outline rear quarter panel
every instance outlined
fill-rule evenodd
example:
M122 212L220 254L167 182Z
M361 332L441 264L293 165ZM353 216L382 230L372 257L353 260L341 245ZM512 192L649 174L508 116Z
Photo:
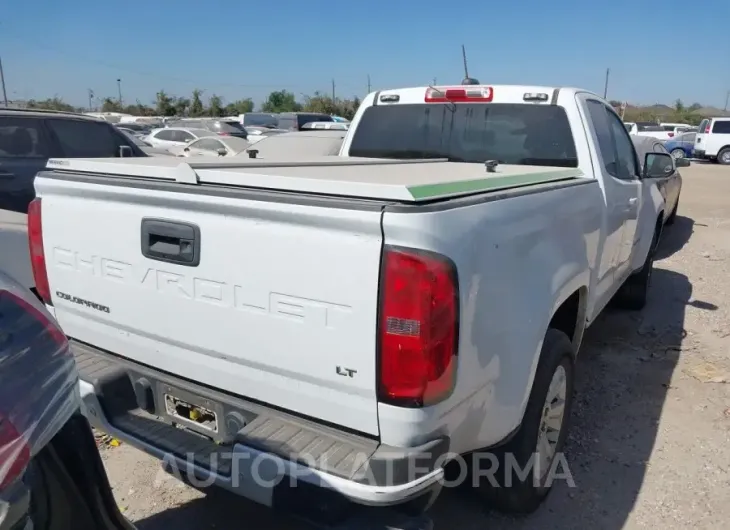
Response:
M389 445L406 446L424 442L438 434L448 434L452 440L451 450L459 453L492 445L503 439L519 425L527 402L544 335L554 310L575 291L592 285L603 214L601 189L594 180L580 185L436 211L386 210L383 218L385 243L426 249L449 256L456 263L460 293L460 330L456 389L450 398L440 404L421 409L406 409L379 404L379 421L382 441Z

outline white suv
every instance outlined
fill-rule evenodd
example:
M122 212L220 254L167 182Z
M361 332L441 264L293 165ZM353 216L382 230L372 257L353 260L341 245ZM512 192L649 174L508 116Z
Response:
M695 157L713 160L725 165L730 165L730 117L718 117L705 119L701 122L696 136L694 153Z

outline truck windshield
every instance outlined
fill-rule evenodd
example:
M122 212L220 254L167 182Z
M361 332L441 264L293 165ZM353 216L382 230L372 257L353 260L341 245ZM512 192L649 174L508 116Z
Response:
M443 158L458 162L482 163L488 160L496 160L503 164L538 165L564 167L577 167L578 163L575 145L567 116L563 108L551 105L513 104L425 104L380 105L367 108L356 127L349 152L350 156L374 158Z

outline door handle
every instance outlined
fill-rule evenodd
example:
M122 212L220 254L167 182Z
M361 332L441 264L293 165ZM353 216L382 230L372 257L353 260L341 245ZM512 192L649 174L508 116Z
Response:
M628 202L629 206L635 206L638 202L638 198L630 198Z
M12 173L8 172L0 171L0 179L11 179L15 178L15 175Z
M148 259L194 267L199 265L200 259L200 229L196 224L153 218L143 218L141 225L141 252Z

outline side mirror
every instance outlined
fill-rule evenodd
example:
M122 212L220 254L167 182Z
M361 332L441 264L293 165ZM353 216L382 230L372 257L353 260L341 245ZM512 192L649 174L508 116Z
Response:
M688 167L691 165L691 161L689 159L685 158L678 158L680 159L675 159L675 164L677 168L682 167Z
M185 147L183 151L185 152L189 152L190 150L190 148L189 147Z
M224 148L221 148L217 150L217 154L220 156L226 156L227 152L228 151Z
M665 178L671 176L675 170L674 160L671 155L664 153L657 153L651 152L646 154L642 178L653 179Z

